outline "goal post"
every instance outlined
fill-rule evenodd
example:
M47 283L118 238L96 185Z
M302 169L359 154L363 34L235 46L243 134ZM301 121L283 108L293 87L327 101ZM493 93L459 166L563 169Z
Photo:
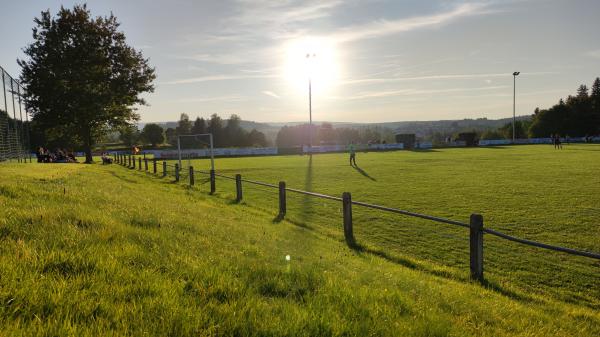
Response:
M209 138L210 150L209 149L210 157L211 171L215 172L214 171L215 168L214 164L213 137L212 133L202 133L204 134L200 134L178 135L177 137L178 159L179 168L181 169L182 167L182 161L181 142L181 138L184 137L193 137L197 139L201 137L207 137Z

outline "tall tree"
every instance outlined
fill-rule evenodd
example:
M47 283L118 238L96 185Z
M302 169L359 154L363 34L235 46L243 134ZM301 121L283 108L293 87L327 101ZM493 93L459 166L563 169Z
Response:
M180 116L180 120L178 121L178 125L176 129L178 135L190 134L192 126L192 122L190 120L188 115L184 113L183 112Z
M213 136L214 147L219 147L223 145L223 123L221 117L219 117L216 113L211 115L207 129L208 133L211 133Z
M227 122L227 124L224 130L224 135L222 145L225 146L237 146L241 145L246 137L247 132L241 128L241 119L237 114L232 114Z
M84 146L87 164L92 162L92 147L98 137L106 133L110 127L121 127L139 119L135 106L146 104L140 94L154 91L152 83L155 78L154 70L140 52L126 44L125 34L119 30L119 24L115 16L101 17L93 17L85 5L76 5L72 10L61 7L56 17L52 17L49 10L41 13L41 17L34 19L33 42L23 50L28 59L17 61L22 68L21 82L26 87L25 102L35 121L50 133L71 135Z
M138 141L140 137L140 133L136 125L126 125L122 126L119 130L119 134L120 132L119 138L123 143L129 147L135 145Z
M600 134L600 78L597 77L592 85L590 97L592 111L595 128L593 134Z
M141 133L141 137L146 141L151 143L152 146L155 147L159 144L163 143L165 139L164 132L163 128L159 124L150 123L145 125Z
M206 122L204 119L204 118L197 117L191 129L191 133L194 134L201 134L206 133Z

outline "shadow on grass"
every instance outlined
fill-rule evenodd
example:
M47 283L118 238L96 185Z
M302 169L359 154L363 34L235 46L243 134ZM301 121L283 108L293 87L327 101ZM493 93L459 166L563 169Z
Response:
M300 219L302 223L308 223L311 219L312 209L311 196L307 195L303 195L301 201L301 205L300 209L303 211L300 214ZM309 155L308 165L305 177L305 181L304 190L307 191L312 191L313 179L312 156L313 155Z
M459 281L468 281L468 279L443 270L436 270L408 259L397 256L395 256L381 250L371 248L355 242L353 243L347 243L351 249L360 254L368 254L377 256L395 264L403 266L413 270L417 270L423 272L450 280ZM532 302L541 303L541 301L529 296L512 291L503 287L494 281L484 280L480 285L485 288L515 300L526 302Z
M476 148L490 149L494 149L503 150L508 149L510 148L506 146L492 145L487 145L489 146L484 146L478 147Z
M138 182L136 180L130 179L118 174L117 173L113 171L109 171L111 175L112 175L118 179L123 181L129 183L137 184Z
M433 152L440 152L439 150L433 149L407 149L407 151L419 153L420 152L426 153Z
M353 168L362 175L373 181L377 181L376 179L371 176L364 170L359 167L357 166L359 165L352 165Z

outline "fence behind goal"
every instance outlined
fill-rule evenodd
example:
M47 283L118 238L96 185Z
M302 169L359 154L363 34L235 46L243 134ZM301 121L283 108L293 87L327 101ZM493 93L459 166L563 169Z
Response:
M29 117L24 104L23 96L25 92L24 88L9 74L0 66L1 79L0 88L0 161L13 160L24 161L28 158L31 160L29 148L30 146Z

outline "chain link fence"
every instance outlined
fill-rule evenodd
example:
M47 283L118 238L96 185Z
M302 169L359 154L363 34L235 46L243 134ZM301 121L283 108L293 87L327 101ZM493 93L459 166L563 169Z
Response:
M15 160L21 162L29 159L31 162L29 117L22 98L25 92L23 87L9 74L0 66L1 77L0 92L0 161Z

